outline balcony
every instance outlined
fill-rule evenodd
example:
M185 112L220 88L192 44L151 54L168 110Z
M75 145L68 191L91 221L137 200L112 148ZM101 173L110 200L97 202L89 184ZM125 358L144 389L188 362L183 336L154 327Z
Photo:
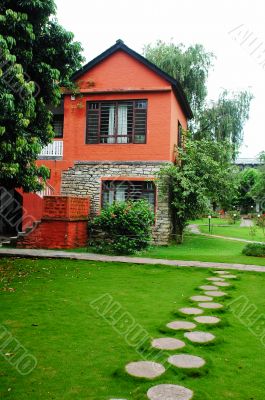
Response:
M38 158L43 160L47 159L51 159L60 160L63 158L63 140L54 140L54 141L43 148L40 153Z

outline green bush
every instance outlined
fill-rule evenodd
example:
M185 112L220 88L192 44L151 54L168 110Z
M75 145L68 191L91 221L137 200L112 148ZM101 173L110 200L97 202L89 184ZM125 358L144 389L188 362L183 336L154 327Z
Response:
M150 205L144 200L139 200L141 201L115 203L102 210L99 216L96 216L93 220L89 222L90 238L90 245L94 247L97 252L115 254L132 254L138 251L145 249L149 246L152 236L152 226L154 222L154 215L150 208Z
M249 243L251 244L247 244L242 251L243 254L249 256L261 257L265 257L265 244L253 243Z
M231 224L235 223L235 221L237 221L241 219L240 212L236 210L231 210L226 213L226 218L228 223Z

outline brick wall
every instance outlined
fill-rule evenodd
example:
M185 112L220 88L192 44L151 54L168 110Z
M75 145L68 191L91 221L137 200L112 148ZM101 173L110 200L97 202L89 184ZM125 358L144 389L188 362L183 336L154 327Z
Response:
M39 225L30 233L22 235L18 240L17 247L24 248L62 249L80 247L86 247L88 240L88 233L87 222L90 209L89 199L86 197L52 196L44 197L43 216Z
M46 196L43 207L43 218L48 219L50 218L55 219L59 218L60 219L64 218L69 219L79 219L88 218L89 208L89 198L85 197L54 196Z

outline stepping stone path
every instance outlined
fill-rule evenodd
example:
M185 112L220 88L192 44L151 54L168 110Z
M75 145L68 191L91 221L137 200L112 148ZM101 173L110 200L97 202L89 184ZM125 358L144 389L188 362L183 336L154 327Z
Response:
M190 300L198 302L198 307L185 307L178 309L181 313L193 316L194 321L201 324L216 324L220 322L220 318L213 316L205 316L199 315L204 313L204 309L220 309L224 305L212 301L214 297L221 297L228 294L218 289L221 287L227 287L231 285L224 279L234 279L238 277L226 271L220 270L211 271L220 276L205 278L214 284L203 285L198 288L204 291L204 295L198 295L190 297ZM171 384L162 384L151 387L147 393L148 400L190 400L193 396L193 391L182 386ZM166 370L162 364L151 361L139 361L137 362L132 362L126 365L125 369L128 374L138 378L154 379L162 375ZM195 343L207 343L212 341L216 338L212 333L201 331L187 331L195 328L197 324L187 321L177 320L168 323L166 326L173 330L185 330L184 337ZM186 354L177 354L169 357L167 361L172 365L179 368L201 368L207 363L202 357ZM185 342L176 338L166 337L161 338L152 339L151 347L162 350L174 350L179 349L185 346ZM125 399L109 399L112 400L127 400Z
M219 282L223 281L224 283L225 279L222 277L208 277L210 278L206 278L206 280L214 282L218 282L219 280Z
M201 295L197 295L199 296L194 296L190 297L190 300L195 301L199 301L197 302L204 301L209 301L213 300L213 298L208 296L208 295L205 296ZM207 292L210 293L212 292Z
M219 303L210 302L207 302L203 303L199 303L199 305L198 303L199 307L203 308L212 309L218 309L223 307L223 305Z
M231 284L227 282L215 282L215 285L221 287L227 287L231 286Z
M222 297L227 295L228 294L222 291L206 291L205 293L207 297L208 295L214 297Z
M221 274L221 275L225 274L229 274L229 272L225 271L217 270L213 270L215 271L211 271L216 274Z
M163 365L155 362L147 361L139 361L137 362L132 362L126 365L125 369L128 374L133 376L136 377L149 379L153 379L161 375L165 372L165 369Z
M192 322L184 321L173 321L169 323L166 326L171 329L176 330L185 330L194 329L196 326L197 325Z
M185 346L185 342L184 342L181 340L173 338L166 337L164 338L153 339L152 344L151 342L152 347L163 350L174 350L182 348Z
M218 290L218 287L216 286L210 285L205 285L198 287L203 290L207 290L209 291L214 290ZM216 285L216 283L214 284Z
M197 322L205 324L215 324L221 321L221 319L217 317L211 316L197 316L199 317L194 317L194 320Z
M169 357L168 360L169 363L179 368L200 368L206 364L204 363L206 363L204 359L200 357L187 354L180 354L178 355L174 355Z
M203 313L203 310L199 309L200 308L190 307L187 307L179 309L180 312L184 314L193 315L198 315Z
M192 332L186 332L184 335L186 338L193 342L198 343L206 343L211 341L215 339L215 336L212 334L207 332L199 331L194 331Z
M188 400L192 399L193 395L193 391L182 386L170 384L161 384L150 388L147 393L147 396L149 400Z

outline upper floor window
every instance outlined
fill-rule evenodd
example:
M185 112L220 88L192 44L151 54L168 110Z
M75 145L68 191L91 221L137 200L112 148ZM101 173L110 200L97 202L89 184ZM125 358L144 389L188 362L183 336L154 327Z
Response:
M54 137L57 138L62 138L63 136L63 131L64 119L64 115L58 114L57 116L56 113L53 117L53 122L52 122L54 133Z
M147 100L130 100L126 101L114 101L88 102L87 107L87 121L86 144L92 144L103 143L112 144L119 143L117 144L130 143L141 144L146 143L147 117Z

